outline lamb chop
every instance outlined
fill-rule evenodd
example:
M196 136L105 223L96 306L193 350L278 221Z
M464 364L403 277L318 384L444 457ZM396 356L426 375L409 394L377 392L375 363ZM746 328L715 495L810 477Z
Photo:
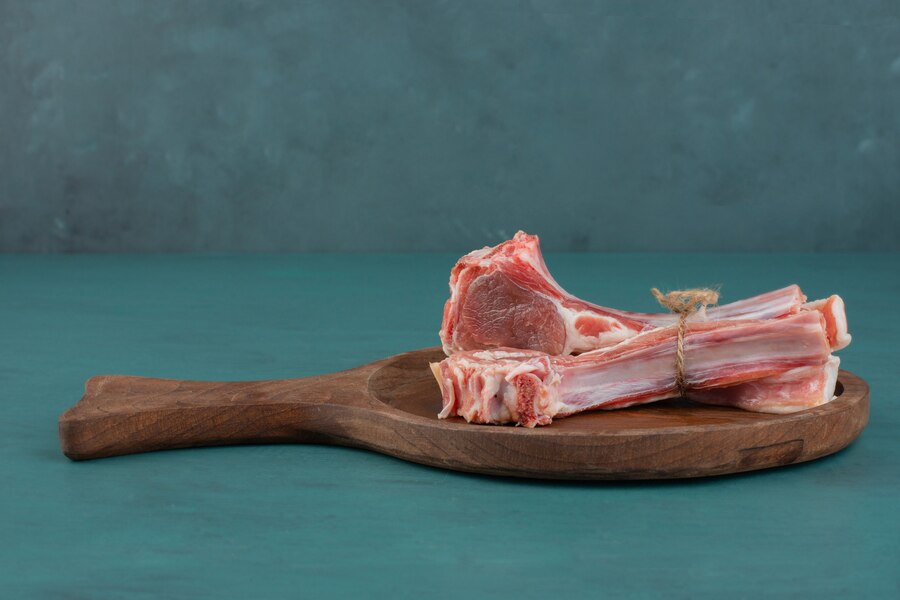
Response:
M700 402L729 405L762 412L786 413L822 404L833 398L839 360L832 356L825 316L816 309L768 320L697 321L688 324L684 339L684 390L676 389L675 376L677 327L665 327L647 330L617 345L575 356L554 356L535 350L509 348L458 352L431 367L441 389L443 403L442 418L460 416L473 423L515 423L528 427L549 424L553 419L592 409L615 409L684 395Z
M671 325L678 320L678 315L631 312L603 307L579 299L566 292L551 276L542 257L538 237L520 231L513 238L496 246L474 251L461 258L451 271L450 284L451 294L445 305L440 335L445 353L504 347L535 350L553 355L565 355L590 351L611 346L651 329ZM797 285L789 286L739 301L707 309L691 317L693 321L712 320L758 320L778 318L804 311L817 311L825 317L829 343L833 349L843 348L850 342L843 301L837 296L809 303Z

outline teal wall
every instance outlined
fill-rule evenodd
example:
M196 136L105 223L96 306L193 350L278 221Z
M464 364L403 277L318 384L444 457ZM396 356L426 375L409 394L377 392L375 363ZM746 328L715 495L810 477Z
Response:
M0 0L0 250L27 252L189 251L464 250L503 239L519 228L540 234L552 250L900 250L900 1L596 1L554 0L416 1L360 0L252 1Z

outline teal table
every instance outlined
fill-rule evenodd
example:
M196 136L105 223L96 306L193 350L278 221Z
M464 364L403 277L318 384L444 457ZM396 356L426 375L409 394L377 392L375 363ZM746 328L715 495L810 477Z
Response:
M856 443L833 457L789 468L706 480L623 484L557 483L499 479L441 471L358 450L315 446L265 446L183 450L73 463L58 448L56 422L59 413L80 398L86 378L103 373L227 380L295 377L335 371L406 350L436 344L448 272L456 257L447 255L161 256L0 256L0 446L0 598L413 598L478 597L499 592L516 598L645 597L897 597L900 592L900 317L900 255L599 255L549 255L550 269L570 292L608 305L654 310L648 289L722 284L724 302L796 281L812 298L838 292L846 299L854 342L842 355L843 365L871 383L871 422Z

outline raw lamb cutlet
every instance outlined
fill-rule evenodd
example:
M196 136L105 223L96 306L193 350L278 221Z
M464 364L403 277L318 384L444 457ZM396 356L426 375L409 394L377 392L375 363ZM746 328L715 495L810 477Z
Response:
M579 299L566 292L551 276L541 254L538 237L519 231L512 240L474 251L461 258L451 271L450 283L451 295L445 305L440 335L446 355L461 351L506 347L536 350L553 355L564 355L595 350L613 345L633 337L648 329L670 325L677 321L678 315L630 312L603 307ZM833 348L840 349L849 343L843 302L837 296L805 304L806 298L797 285L791 286L700 312L690 320L757 320L777 318L808 310L821 312L826 318L829 339Z
M442 392L443 408L440 417L460 416L473 423L515 423L529 427L549 424L553 419L592 409L612 409L677 397L675 374L677 327L666 327L647 331L608 349L594 351L575 356L553 356L534 350L503 349L459 352L431 366ZM783 318L759 321L710 321L689 323L684 338L684 375L686 396L704 402L729 405L762 412L791 412L828 402L833 398L838 362L832 355L824 318L819 311L804 311Z

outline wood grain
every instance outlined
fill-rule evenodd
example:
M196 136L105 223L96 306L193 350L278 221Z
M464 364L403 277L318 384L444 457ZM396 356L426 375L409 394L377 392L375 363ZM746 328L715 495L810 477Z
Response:
M427 364L443 356L437 347L409 352L343 372L301 379L227 383L184 381L121 376L96 376L87 382L84 398L59 417L61 448L70 459L81 460L165 449L248 443L323 443L363 448L436 467L495 475L561 479L660 479L708 476L761 469L807 461L839 451L853 441L867 424L869 390L865 382L847 371L839 372L838 399L820 407L788 415L768 415L674 400L616 411L584 413L535 429L501 426L470 425L459 419L439 420L440 395Z

